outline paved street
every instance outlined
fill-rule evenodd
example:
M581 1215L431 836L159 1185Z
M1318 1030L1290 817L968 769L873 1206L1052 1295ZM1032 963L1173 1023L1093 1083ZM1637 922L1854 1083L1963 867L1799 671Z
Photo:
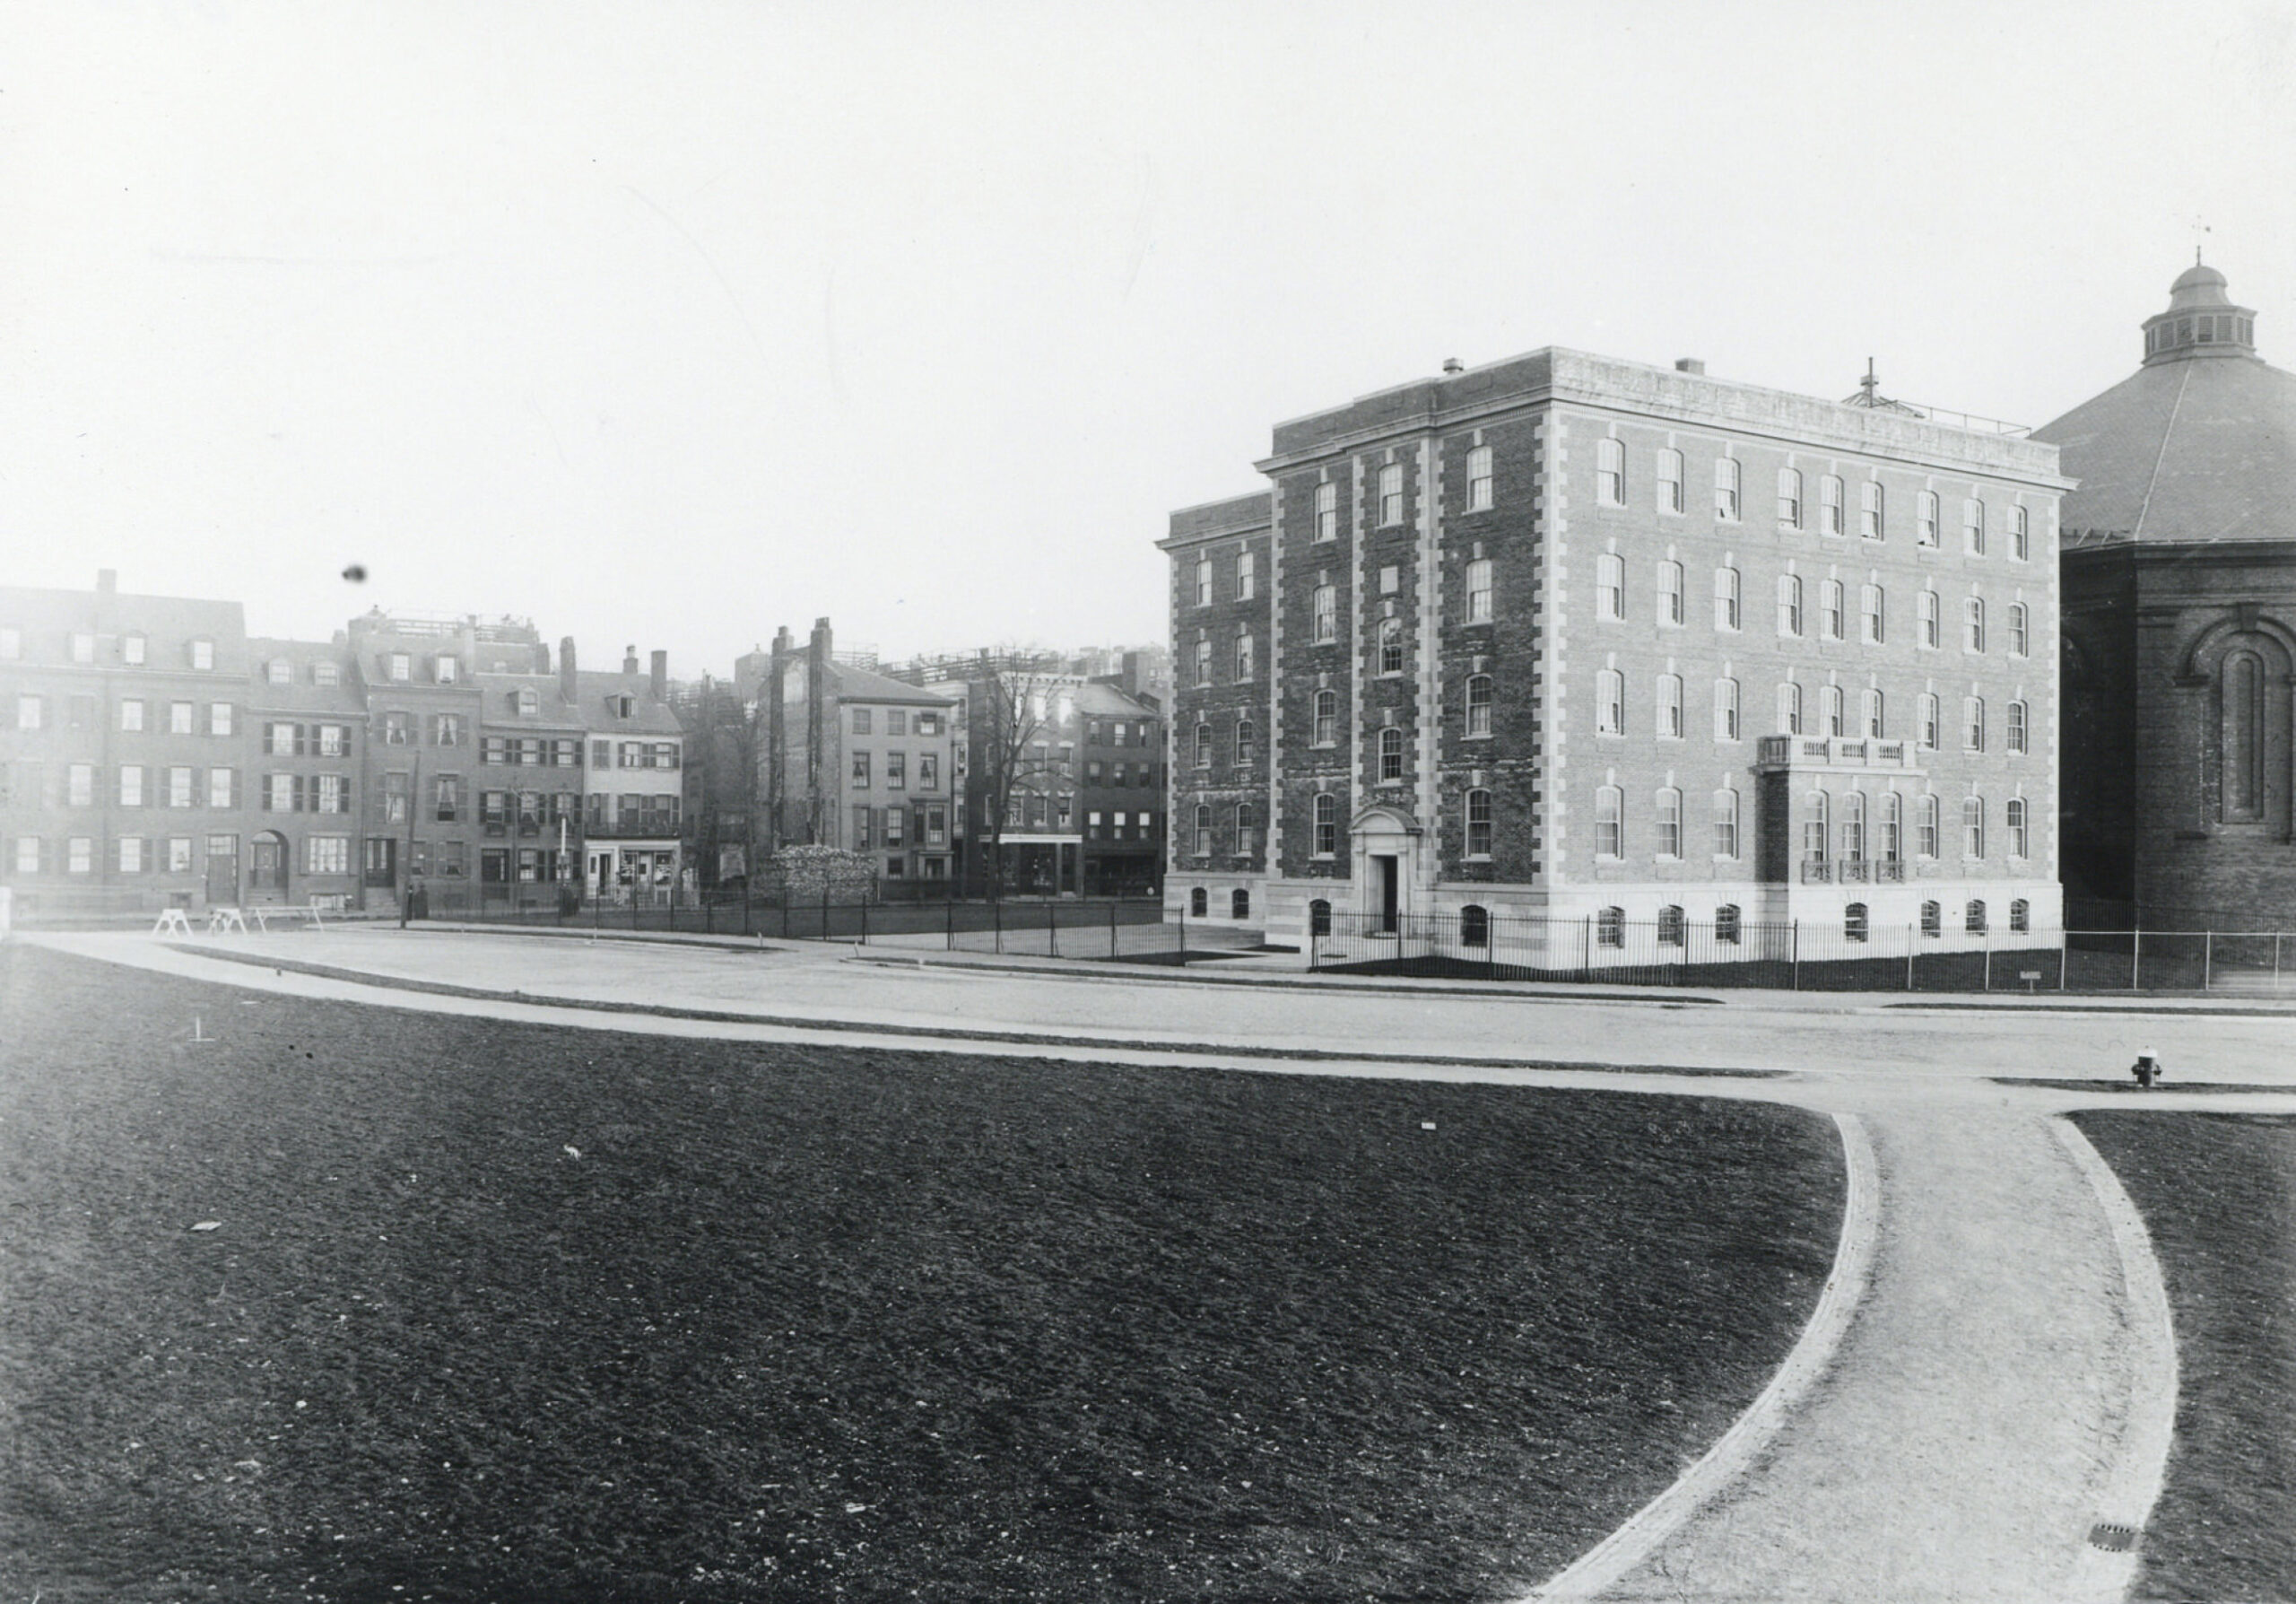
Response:
M2114 1599L2126 1588L2135 1560L2090 1545L2095 1522L2140 1523L2161 1483L2174 1395L2173 1342L2152 1258L2118 1187L2058 1113L2085 1104L2132 1105L2131 1094L1999 1084L1998 1078L2120 1078L2139 1045L2158 1044L2177 1086L2202 1079L2288 1088L2237 1097L2242 1109L2296 1111L2295 1015L2147 1008L1895 1007L1894 999L1743 993L1620 1001L1549 994L1494 995L1352 984L1238 983L1237 974L1151 979L1097 965L1057 973L885 962L842 949L742 950L518 936L350 929L221 943L248 964L127 936L42 937L58 948L202 978L293 993L617 1030L931 1047L935 1029L1023 1038L963 1042L965 1050L1080 1054L1024 1038L1083 1039L1094 1059L1223 1064L1255 1070L1474 1079L1763 1098L1856 1117L1871 1135L1879 1176L1869 1277L1839 1346L1805 1355L1814 1379L1759 1453L1685 1518L1622 1533L1612 1565L1578 1594L1618 1598ZM500 996L439 995L300 972L291 963ZM2168 1088L2145 1097L2151 1109L2226 1105L2227 1095ZM756 1016L748 1021L598 1010L628 1006ZM1666 1074L1668 1068L1789 1070L1779 1077Z

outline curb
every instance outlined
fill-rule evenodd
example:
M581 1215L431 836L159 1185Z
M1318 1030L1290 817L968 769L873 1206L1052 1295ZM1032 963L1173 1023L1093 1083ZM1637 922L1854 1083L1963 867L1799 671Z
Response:
M2179 1382L2174 1329L2161 1267L2141 1214L2110 1166L2071 1120L2060 1117L2051 1121L2054 1134L2089 1183L2111 1230L2123 1279L2122 1320L2132 1352L2129 1401L2096 1503L2096 1522L2126 1527L2138 1535L2127 1551L2112 1552L2087 1544L2074 1560L2067 1604L2118 1604L2135 1581L2144 1526L2162 1490L2173 1435Z
M1869 1284L1877 1238L1880 1205L1878 1167L1870 1137L1857 1115L1837 1112L1847 1174L1844 1214L1835 1263L1807 1325L1769 1384L1716 1443L1676 1481L1572 1565L1516 1602L1521 1604L1592 1600L1625 1576L1691 1520L1700 1508L1748 1471L1831 1364Z

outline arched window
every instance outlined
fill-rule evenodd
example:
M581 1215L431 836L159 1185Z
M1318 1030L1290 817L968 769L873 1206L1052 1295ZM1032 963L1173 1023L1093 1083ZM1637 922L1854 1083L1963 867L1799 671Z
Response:
M1684 917L1683 909L1677 905L1669 904L1660 908L1657 922L1657 942L1659 946L1679 947L1684 945Z
M2005 708L2005 747L2012 754L2024 754L2028 752L2027 704L2022 701L2012 701Z
M1195 604L1200 606L1211 605L1213 598L1213 563L1207 555L1197 562L1195 572Z
M1879 481L1868 480L1861 488L1861 534L1863 538L1878 541L1884 538L1884 489Z
M1939 799L1935 794L1926 794L1918 798L1917 812L1917 853L1921 858L1933 859L1939 857L1941 849L1941 807Z
M1820 620L1822 638L1831 641L1842 641L1845 632L1845 588L1839 580L1826 580L1821 585Z
M1821 688L1821 733L1832 737L1843 737L1847 733L1844 691L1839 684L1828 684Z
M1715 857L1735 860L1737 857L1739 847L1739 793L1734 789L1725 788L1712 793L1711 805Z
M1234 596L1237 600L1252 599L1256 594L1256 555L1247 549L1237 554L1234 572Z
M1919 698L1918 713L1918 744L1922 749L1937 750L1941 738L1942 712L1940 697L1933 693L1925 693Z
M1231 891L1231 919L1238 920L1247 920L1250 913L1250 894L1248 889L1238 888Z
M1862 902L1851 902L1844 910L1844 935L1847 941L1864 944L1868 938L1868 906Z
M1235 639L1234 647L1233 676L1235 683L1248 683L1255 677L1256 661L1256 643L1254 636L1248 631L1239 631Z
M1986 530L1985 506L1981 500L1973 497L1963 500L1963 522L1966 554L1973 555L1983 555L1986 548Z
M1841 858L1852 861L1864 861L1866 855L1866 799L1862 792L1853 790L1846 793L1841 799L1839 838Z
M1623 674L1617 670L1605 669L1597 672L1596 702L1596 731L1598 735L1622 735L1624 731Z
M1667 787L1659 789L1655 797L1655 815L1657 856L1665 859L1679 859L1682 855L1682 793L1678 789Z
M2029 613L2025 603L2013 603L2008 610L2008 649L2013 656L2022 658L2029 655Z
M1476 559L1466 564L1466 618L1469 623L1489 622L1492 616L1492 566L1490 559Z
M1492 735L1492 679L1489 676L1476 675L1469 677L1465 688L1465 736L1472 737L1483 737Z
M1194 652L1195 683L1199 686L1210 686L1213 683L1212 662L1212 642L1208 637L1200 636L1195 644Z
M2027 804L2023 798L2011 798L2005 804L2005 827L2006 831L2008 853L2012 859L2022 859L2028 857L2029 834L2027 822Z
M1821 478L1821 532L1825 535L1838 536L1845 534L1844 508L1844 483L1838 475L1827 475Z
M1917 522L1918 545L1934 548L1940 544L1940 502L1938 495L1934 492L1923 491L1917 497Z
M1204 886L1196 886L1190 890L1189 911L1191 916L1203 917L1208 914L1208 892Z
M2020 503L2011 509L2009 514L2010 555L2013 561L2022 562L2028 561L2030 554L2030 516L2028 508Z
M1964 699L1964 745L1966 752L1978 753L1985 750L1986 726L1985 702L1981 697L1970 696Z
M2011 931L2021 933L2029 932L2031 928L2030 902L2023 899L2013 900L2010 906L2009 925Z
M1597 492L1599 501L1611 506L1623 506L1626 495L1624 449L1622 442L1613 437L1597 441Z
M1973 653L1982 653L1986 649L1985 628L1985 605L1982 597L1971 597L1965 599L1965 649Z
M1735 568L1725 566L1717 570L1714 585L1715 628L1734 632L1741 627L1741 595L1739 572Z
M1319 542L1336 538L1336 484L1329 481L1318 484L1315 501L1314 525L1314 539Z
M1803 634L1803 582L1797 574L1787 573L1779 575L1777 587L1777 632L1780 636L1796 638Z
M1467 510L1487 510L1493 505L1492 449L1488 446L1478 446L1469 451L1467 460Z
M1597 555L1596 569L1598 617L1614 620L1624 617L1624 560L1614 553L1604 553Z
M1314 693L1312 745L1322 747L1335 746L1337 736L1338 696L1335 691L1326 689Z
M1240 767L1249 767L1256 760L1256 726L1250 719L1240 719L1237 723L1235 732L1235 763Z
M1382 675L1400 675L1405 670L1405 654L1402 620L1390 616L1381 621L1378 629L1378 672Z
M1400 781L1405 774L1405 733L1398 728L1390 727L1380 730L1378 744L1378 774L1382 783Z
M1679 739L1683 736L1683 701L1682 678L1679 675L1663 674L1657 677L1655 700L1656 733L1660 738Z
M1316 856L1326 858L1335 856L1338 841L1338 802L1335 796L1325 793L1316 796L1313 814L1314 851Z
M1918 595L1918 644L1924 649L1937 649L1941 643L1941 620L1940 597L1935 590L1924 589Z
M1465 947L1488 947L1490 941L1490 917L1487 910L1481 905L1470 904L1462 908L1460 914L1460 944Z
M1737 945L1741 938L1741 910L1736 904L1723 904L1716 909L1713 935L1716 943L1725 945Z
M1778 688L1778 733L1784 735L1801 735L1804 731L1803 710L1801 687L1794 682L1784 682Z
M1883 644L1886 638L1886 598L1883 588L1877 584L1868 584L1861 588L1861 602L1862 640L1868 644Z
M1986 854L1984 803L1981 798L1972 796L1965 798L1962 810L1965 837L1964 857L1973 859L1982 859Z
M1663 513L1679 514L1683 511L1683 454L1676 449L1662 449L1657 453L1657 510Z
M1923 902L1920 906L1920 930L1925 937L1942 937L1942 909L1940 903L1934 900Z
M1623 857L1623 794L1622 789L1613 786L1597 787L1596 813L1596 852L1599 857L1616 859Z
M1256 811L1250 803L1239 803L1235 809L1236 849L1237 855L1248 857L1257 853L1259 844L1257 833Z
M1378 479L1379 519L1382 527L1400 526L1405 520L1404 468L1400 463L1389 463L1380 468Z
M1326 937L1331 933L1332 906L1329 901L1318 898L1311 901L1309 906L1309 935L1316 937Z
M1736 459L1725 456L1717 458L1715 467L1714 513L1718 521L1737 522L1739 518L1741 478L1740 466Z
M1740 737L1739 686L1734 678L1718 678L1714 684L1714 738L1718 741L1737 741Z
M1881 799L1879 847L1881 860L1890 863L1899 863L1902 857L1902 798L1897 792L1884 792Z
M1796 469L1781 467L1779 471L1777 480L1779 523L1785 527L1799 530L1803 526L1802 505L1802 475Z
M1195 766L1200 770L1207 770L1212 766L1213 751L1213 731L1208 723L1198 723L1195 728Z
M1657 619L1661 625L1678 626L1684 623L1684 571L1683 564L1678 562L1662 559L1656 565Z
M1987 905L1982 900L1971 900L1967 903L1965 911L1965 934L1985 934L1987 928Z
M1209 805L1198 805L1194 811L1194 854L1198 857L1209 857L1213 850L1213 810Z
M1830 857L1829 798L1823 790L1813 790L1806 797L1803 836L1803 856L1805 863L1823 863Z
M1491 794L1487 789L1476 789L1466 791L1465 798L1465 854L1471 858L1489 858L1492 845L1492 823Z
M1868 688L1861 693L1861 733L1868 737L1877 739L1886 738L1885 705L1884 693L1878 688Z
M2220 819L2225 823L2249 823L2263 819L2265 812L2266 688L2265 663L2258 651L2238 649L2225 656L2220 673Z
M1313 641L1318 643L1329 643L1336 641L1336 594L1335 586L1325 584L1315 587L1311 592L1311 611Z
M1596 920L1596 935L1597 946L1606 947L1622 947L1624 944L1624 913L1622 908L1615 906L1606 906L1598 911Z

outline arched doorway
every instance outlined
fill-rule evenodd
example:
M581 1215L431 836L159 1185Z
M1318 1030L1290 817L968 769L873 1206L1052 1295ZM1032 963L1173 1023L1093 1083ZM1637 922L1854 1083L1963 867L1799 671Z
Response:
M254 838L248 884L250 900L283 902L287 899L290 870L288 845L279 832L262 833Z
M1352 862L1359 907L1370 931L1389 935L1400 934L1405 916L1414 911L1421 881L1418 860L1422 834L1414 818L1394 807L1376 805L1361 810L1351 823Z

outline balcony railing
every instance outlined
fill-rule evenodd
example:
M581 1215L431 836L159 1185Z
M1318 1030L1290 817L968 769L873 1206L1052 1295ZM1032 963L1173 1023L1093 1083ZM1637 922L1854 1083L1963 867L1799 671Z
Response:
M1905 865L1901 859L1804 859L1801 865L1801 878L1805 884L1901 884L1906 878Z
M1757 765L1774 769L1831 766L1912 770L1918 767L1918 749L1905 740L1883 740L1868 737L1808 737L1790 735L1760 737L1757 750Z

